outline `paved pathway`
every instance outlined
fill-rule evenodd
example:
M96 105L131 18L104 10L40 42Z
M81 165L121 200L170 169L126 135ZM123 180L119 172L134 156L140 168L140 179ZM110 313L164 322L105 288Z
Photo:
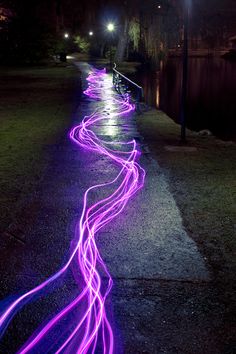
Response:
M203 304L207 302L212 289L208 286L209 274L195 243L190 239L183 227L181 217L162 170L153 159L136 128L135 114L128 117L114 119L108 123L99 124L95 131L104 139L129 140L134 137L139 141L142 151L141 164L147 171L145 187L128 203L124 212L102 230L97 239L97 244L114 279L114 288L111 298L111 306L116 339L116 353L140 353L211 353L216 346L217 339L209 331L212 320L218 321L215 302L210 300L208 306L211 312L211 319L204 319L204 311ZM53 273L67 258L76 220L80 216L83 192L94 183L111 180L117 171L115 165L101 156L80 150L65 138L59 145L46 147L48 153L52 155L52 164L48 169L43 180L35 194L32 203L37 201L39 212L34 226L27 229L25 239L26 245L14 248L8 268L2 281L7 293L32 287L45 277ZM0 349L0 353L12 353L23 340L28 337L35 323L39 323L50 307L55 310L74 295L75 285L72 279L63 288L62 292L57 290L51 298L35 304L26 309L22 315L18 316L10 329L15 334L7 334ZM88 98L83 98L74 122L80 121L83 116L94 111L98 104ZM85 79L89 70L88 64L80 63L79 67ZM7 279L13 273L12 280ZM87 82L83 80L84 89ZM198 340L201 335L201 344Z
M104 140L115 140L119 141L136 139L141 147L142 153L141 164L147 172L145 187L129 203L124 212L102 231L98 241L111 272L115 277L122 278L169 279L200 281L208 280L208 273L205 267L204 262L194 242L189 237L183 227L180 213L168 186L166 179L157 162L153 160L147 146L143 145L143 140L137 130L135 120L135 114L131 114L128 118L120 117L98 124L95 131ZM98 156L88 157L93 159L92 172L87 164L87 155L85 161L81 163L87 171L91 179L91 183L97 179L102 179L110 180L114 173L115 167L109 161ZM88 101L85 108L92 111L96 105L93 101ZM88 69L85 63L78 66L86 73ZM85 156L81 156L82 161Z

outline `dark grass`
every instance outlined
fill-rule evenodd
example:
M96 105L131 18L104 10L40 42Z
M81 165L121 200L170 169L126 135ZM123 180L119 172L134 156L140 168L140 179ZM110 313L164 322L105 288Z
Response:
M212 281L218 290L220 300L225 306L225 326L222 331L226 337L236 332L233 322L235 314L235 289L236 259L235 255L236 249L236 144L232 142L223 142L212 136L204 137L188 130L188 141L186 146L196 147L198 151L192 152L177 151L171 152L166 150L166 145L181 146L179 135L181 128L163 113L153 110L138 117L138 125L141 132L158 162L163 169L168 179L170 188L181 212L183 223L188 233L196 242L212 275Z
M72 113L75 108L76 100L75 93L79 91L79 74L74 67L55 67L47 68L20 68L10 69L4 68L0 69L0 94L1 98L0 115L0 132L1 136L0 143L0 216L0 231L3 231L14 219L21 200L33 191L35 185L41 179L43 172L49 161L49 157L46 153L46 149L47 145L56 143L67 134L67 130L70 126L71 122Z
M171 152L166 150L166 146L172 145L177 146L181 146L179 137L180 127L176 124L163 113L155 111L151 111L138 118L139 129L147 141L159 163L164 169L169 180L171 190L174 195L182 214L184 224L188 232L197 242L202 252L207 257L216 275L225 279L225 275L230 278L234 276L236 241L235 237L236 225L236 144L231 142L225 142L218 140L212 136L206 137L200 136L196 133L188 131L188 141L186 146L196 147L198 151L192 152L179 151Z

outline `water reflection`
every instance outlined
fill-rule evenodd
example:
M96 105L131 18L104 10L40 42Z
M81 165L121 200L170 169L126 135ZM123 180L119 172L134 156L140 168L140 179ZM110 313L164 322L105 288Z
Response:
M187 103L187 126L193 130L209 129L214 134L224 139L231 139L236 141L236 101L235 97L236 89L236 63L219 58L189 58L189 65L188 98ZM179 122L182 69L182 63L181 58L171 58L162 67L160 73L152 72L140 73L136 75L136 79L144 88L145 97L148 104L161 109L176 121Z
M159 110L160 106L160 86L158 81L156 91L156 106Z

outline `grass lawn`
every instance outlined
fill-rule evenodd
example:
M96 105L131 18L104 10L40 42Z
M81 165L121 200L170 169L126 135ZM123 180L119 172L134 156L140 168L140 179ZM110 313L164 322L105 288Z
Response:
M1 101L0 114L0 130L1 134L0 145L0 188L1 192L0 197L0 231L4 230L14 218L19 203L26 195L32 191L35 185L41 177L48 162L48 158L44 150L45 145L57 143L61 137L65 135L71 123L71 118L72 112L75 108L75 88L79 88L79 73L74 67L54 67L48 68L44 68L19 68L14 69L1 68L0 71L1 78L0 83Z
M229 310L229 316L233 316L232 307L235 303L234 298L236 266L235 258L236 242L236 144L231 142L223 142L212 136L203 137L193 132L188 131L188 146L197 148L197 151L188 152L180 151L168 151L168 146L180 146L179 139L180 127L163 113L154 109L137 117L139 129L166 175L169 181L170 188L174 196L182 215L184 225L188 233L196 242L212 273L212 280L219 284L220 293Z

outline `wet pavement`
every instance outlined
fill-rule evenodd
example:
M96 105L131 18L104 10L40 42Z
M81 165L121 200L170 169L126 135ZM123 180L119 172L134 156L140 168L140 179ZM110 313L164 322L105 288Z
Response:
M171 193L164 173L151 155L146 145L137 130L134 113L128 116L112 119L95 127L96 133L104 140L137 140L142 151L140 163L147 173L144 188L131 199L122 213L102 230L97 237L97 245L114 280L114 287L108 301L108 305L115 336L115 353L182 353L222 353L218 346L217 330L220 326L222 319L220 306L215 299L214 290L211 286L209 273L195 243L187 234L183 227L179 210ZM52 161L35 193L27 202L30 208L37 204L34 223L26 228L22 244L14 240L0 240L6 251L11 247L12 251L7 262L1 261L1 289L1 295L5 296L31 288L58 269L68 257L75 224L81 213L83 192L91 185L111 180L117 173L117 166L104 157L78 148L65 136L59 145L44 146ZM0 346L0 353L14 353L37 325L51 313L69 301L77 291L72 276L61 288L57 288L49 297L25 307L12 323ZM103 104L83 96L74 124ZM85 63L80 63L78 68L82 71L83 87L87 85L85 79L91 67ZM93 194L94 201L102 196Z

